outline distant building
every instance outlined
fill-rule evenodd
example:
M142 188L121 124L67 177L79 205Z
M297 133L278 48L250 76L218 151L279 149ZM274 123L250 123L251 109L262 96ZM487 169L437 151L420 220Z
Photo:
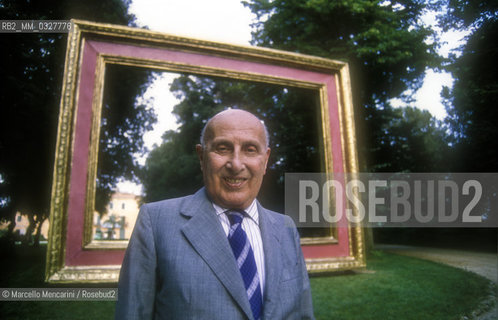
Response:
M29 221L26 215L23 215L19 212L16 213L15 222L16 224L13 231L14 235L24 236L26 233L29 226ZM41 240L46 239L48 239L49 220L47 218L43 223L41 229L41 236L42 236ZM5 222L0 225L0 230L6 230L11 222ZM33 235L35 235L36 231L36 229L33 230Z
M140 197L134 194L117 192L112 195L109 203L107 206L107 213L101 217L98 212L94 212L93 223L93 239L98 240L129 240L138 215ZM27 217L18 212L15 219L16 225L13 231L15 235L22 236L26 235L27 230L29 226L29 221ZM49 221L47 218L42 225L41 232L42 239L48 239ZM0 230L6 230L11 222L5 222L0 224ZM33 235L37 232L35 228Z
M100 216L98 212L94 212L93 227L93 238L96 240L125 240L129 239L133 230L138 214L140 197L130 193L125 193L117 192L112 195L109 203L107 206L107 214Z

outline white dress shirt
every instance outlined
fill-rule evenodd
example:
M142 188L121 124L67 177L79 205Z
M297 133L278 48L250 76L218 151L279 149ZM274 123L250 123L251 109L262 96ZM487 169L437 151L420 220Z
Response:
M256 200L253 200L250 206L244 209L247 214L242 221L242 228L246 233L252 249L253 251L259 279L263 296L265 280L265 274L264 253L259 224L259 214ZM225 213L229 209L221 207L213 203L213 206L216 211L219 220L227 237L229 233L230 225L229 219Z

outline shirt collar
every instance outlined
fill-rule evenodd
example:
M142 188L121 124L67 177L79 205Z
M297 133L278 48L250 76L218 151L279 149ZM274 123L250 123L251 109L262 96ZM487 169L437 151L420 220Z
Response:
M249 218L253 220L258 226L259 224L259 216L257 206L257 202L255 198L250 205L246 208L244 208L244 210ZM228 208L224 208L219 206L213 202L212 203L212 204L218 216L219 216L229 210Z

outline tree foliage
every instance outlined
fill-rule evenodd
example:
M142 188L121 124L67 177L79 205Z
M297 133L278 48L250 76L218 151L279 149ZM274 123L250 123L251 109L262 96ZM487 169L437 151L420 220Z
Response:
M43 222L48 215L57 125L67 34L40 33L38 34L3 34L0 38L0 72L3 78L0 99L3 114L0 118L0 218L4 221L11 221L10 232L15 225L14 217L17 211ZM129 1L111 0L71 1L22 1L0 0L0 14L3 19L43 19L66 20L74 18L125 25L133 25L134 17L127 12ZM109 159L128 158L132 156L124 150L141 149L135 143L123 138L125 132L141 133L133 119L148 117L142 108L134 109L134 97L144 89L139 85L148 80L148 75L134 76L122 75L128 83L114 91L111 100L118 102L125 115L113 123L114 129L110 129L108 139L114 141L123 149L119 152L114 152L115 147L104 151ZM109 173L112 177L107 183L115 179L117 174L124 174L130 171L130 166L126 165ZM104 134L109 130L103 129Z
M496 103L498 88L496 75L498 74L498 22L498 1L486 1L443 0L435 2L435 8L441 12L438 18L439 24L443 31L456 30L470 31L465 44L450 55L449 59L445 61L447 70L451 72L455 80L452 89L445 87L442 94L448 115L445 120L449 130L445 133L452 146L447 152L436 152L426 159L437 160L437 156L447 160L450 171L475 172L495 172L498 167L498 131L494 122L498 117ZM415 245L433 245L474 249L493 248L496 252L496 229L474 228L432 228L396 229L392 228L375 230L377 236L381 236L381 242L404 243ZM488 198L489 203L494 202Z
M437 2L437 7L445 10L444 14L440 14L438 18L440 26L446 31L452 29L460 30L472 28L477 29L481 27L485 23L490 20L496 20L498 13L498 2L491 0L470 1L458 0L441 0Z
M156 120L156 116L150 105L151 101L138 102L136 98L143 95L153 77L150 71L138 68L110 64L106 68L106 78L104 88L103 107L101 121L99 148L96 198L95 209L101 214L106 213L106 207L118 181L122 179L130 181L139 182L138 175L141 169L137 159L137 155L143 155L146 151L143 139L145 132L149 131Z
M380 163L386 164L382 171L389 172L442 172L448 170L447 158L451 155L452 151L448 144L448 139L445 127L427 111L411 107L392 109L392 114L388 116L389 120L382 129L387 134L387 141L382 143L388 143L391 151L380 158Z
M368 0L348 1L317 1L251 0L244 3L258 16L258 22L254 23L253 44L260 45L347 61L350 65L353 89L361 164L363 170L382 171L394 166L388 157L392 151L389 136L384 129L396 114L389 103L389 98L400 97L408 103L411 99L410 93L414 93L421 85L426 68L439 66L440 58L436 52L437 44L430 39L435 38L433 30L422 25L419 20L426 7L424 1L378 1ZM405 168L411 170L415 168Z
M453 55L447 70L452 72L455 81L452 89L445 88L443 94L448 114L447 122L455 139L455 149L460 159L459 164L455 169L462 171L493 172L498 168L498 129L495 122L498 117L498 110L496 103L498 96L498 47L498 3L491 1L476 2L458 1L449 1L448 5L451 14L441 19L442 22L451 21L450 26L457 28L470 28L471 32L468 36L459 56Z

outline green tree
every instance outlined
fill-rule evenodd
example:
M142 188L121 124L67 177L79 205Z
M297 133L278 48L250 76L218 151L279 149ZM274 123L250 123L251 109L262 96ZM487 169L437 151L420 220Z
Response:
M393 170L396 165L392 163L392 148L389 135L384 129L393 119L395 115L389 102L391 98L400 97L407 103L411 102L411 95L405 92L413 93L420 87L426 68L438 66L441 60L436 52L437 44L430 39L437 38L433 30L420 24L420 17L428 7L423 1L379 1L375 0L335 1L317 1L251 0L244 3L258 16L258 22L254 23L253 44L271 47L346 61L350 64L361 166L362 170L377 171Z
M455 54L450 57L450 63L447 68L453 75L455 81L452 89L447 88L443 90L448 116L447 121L454 137L455 148L460 160L455 170L479 172L494 172L498 166L498 129L494 121L498 118L498 109L495 104L498 96L498 80L496 76L498 72L498 4L494 1L469 2L465 1L448 1L449 14L440 18L441 23L448 28L472 30L461 50L460 56Z
M0 91L0 101L2 115L0 119L0 218L4 221L10 221L10 235L15 224L15 215L18 210L28 216L31 223L27 232L29 236L36 225L40 226L48 215L57 125L67 34L1 34L0 39L0 71L3 79ZM64 20L74 18L125 25L133 25L134 17L128 13L129 1L112 0L72 1L22 1L0 0L0 14L3 19L55 19ZM150 114L143 107L134 108L134 97L143 91L143 84L149 79L149 75L142 75L136 77L123 75L128 84L114 91L109 103L119 103L123 111L124 117L114 113L108 119L119 118L112 122L115 129L103 129L103 134L108 140L117 139L123 150L116 151L116 145L104 151L110 160L130 159L131 154L123 151L128 149L134 151L141 148L140 144L121 137L125 131L140 135L139 125L134 122L128 123L129 119L149 119ZM123 175L132 170L127 164L108 174L112 177L106 184L112 183L118 174ZM33 223L35 215L38 222Z
M106 67L106 77L104 89L103 105L99 146L95 209L102 215L106 212L106 207L119 179L125 179L129 181L139 182L138 175L141 168L135 155L143 155L146 151L144 144L143 137L146 131L151 130L156 118L154 111L150 106L151 101L137 102L136 98L144 93L153 76L150 71L139 68L111 64Z
M391 118L382 129L387 134L387 141L382 143L388 143L392 151L380 158L380 162L390 165L384 171L395 172L445 172L448 168L446 162L453 152L449 144L446 128L427 111L411 107L393 109L389 112L393 113L387 117Z
M470 1L458 0L440 0L435 3L437 9L443 9L446 11L438 16L439 24L445 32L451 29L458 30L462 30L471 28L476 30L488 21L492 20L496 20L498 13L498 2L491 0Z

